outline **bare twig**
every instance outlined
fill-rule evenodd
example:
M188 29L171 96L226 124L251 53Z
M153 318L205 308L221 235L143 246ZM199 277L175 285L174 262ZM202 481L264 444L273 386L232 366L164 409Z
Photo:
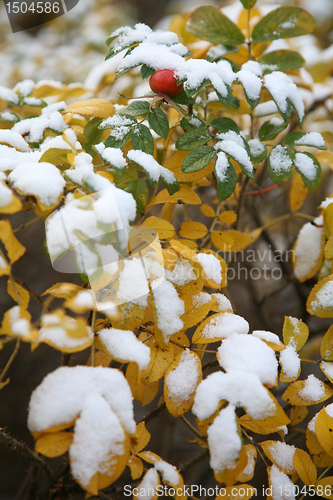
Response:
M39 304L49 313L51 313L51 310L40 297L27 286L23 281L16 277L17 276L12 275L13 280L17 283L23 288L27 291L28 291L30 295L34 297Z

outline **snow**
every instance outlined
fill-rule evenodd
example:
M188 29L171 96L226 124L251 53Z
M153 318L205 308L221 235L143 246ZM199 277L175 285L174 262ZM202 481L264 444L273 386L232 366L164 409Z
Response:
M333 281L329 281L324 284L316 294L316 298L310 304L311 308L315 311L320 308L326 309L330 309L333 308Z
M142 167L145 171L150 179L154 182L158 182L160 177L168 184L174 184L177 180L173 173L167 169L163 167L154 159L152 155L146 153L140 150L130 150L127 154L128 159L136 163Z
M299 396L303 399L310 402L317 402L325 396L325 387L322 381L318 379L312 374L308 376L305 382L304 388L299 392Z
M18 133L22 135L29 133L29 141L32 143L38 143L42 141L45 129L50 129L56 131L54 132L62 133L62 131L68 127L59 111L47 109L52 106L48 106L43 109L41 115L37 117L29 118L22 120L16 123L11 130Z
M13 306L9 311L9 322L11 330L13 334L24 340L26 339L30 340L30 325L29 321L25 318L21 318L20 306Z
M1 99L10 103L12 103L18 105L19 103L19 98L17 94L12 90L1 85L0 86L0 99Z
M217 357L220 365L227 373L240 371L249 372L257 375L263 384L274 385L277 377L277 361L274 351L265 342L252 335L234 334L222 341L222 345L218 348Z
M270 100L265 102L258 104L254 111L254 116L256 117L260 117L265 116L279 112L278 111L277 106L273 100Z
M129 130L129 127L135 123L135 121L131 118L119 114L115 114L102 121L100 125L99 126L100 129L105 129L112 128L116 127L122 129L126 129L126 134Z
M249 99L255 100L259 99L262 83L260 78L255 73L251 71L253 65L249 65L248 63L245 63L240 71L236 73L236 77L242 84L244 88L246 94ZM255 66L255 71L261 73L260 66L258 63L254 63L260 67ZM253 63L254 61L249 61Z
M221 265L219 261L215 256L211 254L200 253L197 255L197 259L203 267L204 272L208 279L210 279L216 283L220 285L222 280L221 273Z
M281 145L278 145L272 149L269 158L269 163L272 171L277 175L281 174L285 172L289 172L293 164L292 160L288 154L288 149Z
M13 193L12 191L4 182L0 181L0 208L8 206L13 200Z
M111 357L124 362L136 362L140 370L144 370L149 365L150 359L150 350L148 346L139 341L132 331L115 329L116 328L104 328L99 333L99 339Z
M137 485L138 493L136 496L136 500L152 500L156 495L156 489L160 482L158 473L155 468L150 468L146 473L141 482Z
M295 146L299 146L303 145L316 147L319 148L325 146L325 142L321 134L317 132L309 132L297 140L296 140L294 144Z
M19 150L19 151L26 152L30 150L29 146L23 138L20 133L17 132L12 129L11 130L7 129L0 129L0 142L8 144L13 147Z
M330 404L326 406L325 409L326 412L329 416L333 418L333 404Z
M105 399L122 424L126 432L134 434L136 426L133 416L133 400L130 388L124 376L119 370L102 367L74 366L76 367L60 367L46 376L41 383L33 392L29 404L28 426L31 433L43 432L55 426L72 423L86 407L86 399L96 394ZM100 416L97 420L100 426Z
M316 178L317 174L317 167L313 161L311 157L303 153L296 153L294 160L294 164L298 169L308 180L312 181Z
M34 151L22 152L16 150L15 148L0 144L0 171L14 170L20 163L25 162L38 162L42 154L42 153L38 151Z
M41 326L38 337L38 343L44 342L52 345L59 349L78 349L82 346L86 346L93 337L90 327L86 326L86 335L78 337L70 334L70 325L75 329L77 325L74 318L66 317L66 325L64 325L64 321L56 314L44 314L41 319Z
M72 149L71 146L64 140L62 136L57 136L52 138L48 137L45 140L41 145L39 150L43 153L48 150L52 148L59 149L66 149L70 151L71 153Z
M299 373L301 365L301 362L294 346L289 344L280 354L280 364L285 376L289 379L293 379L297 377Z
M172 399L175 404L180 404L189 400L195 391L199 381L200 373L197 362L197 357L187 349L181 354L176 366L175 365L172 370L170 370L165 379L165 384L169 398Z
M313 418L309 421L308 426L307 426L309 430L315 434L315 424L319 414L319 412L317 412ZM327 407L326 408L327 410Z
M226 400L231 404L235 406L244 408L250 417L254 419L264 419L274 414L276 410L268 391L262 384L259 378L256 374L244 371L233 371L228 373L216 372L210 375L200 383L197 389L192 410L197 417L202 421L210 417L218 408L220 401Z
M199 292L198 294L193 296L192 298L192 302L194 306L194 308L199 308L204 305L210 302L211 300L211 296L207 293L203 292Z
M261 143L259 139L252 139L248 141L248 144L250 148L250 152L251 156L256 157L264 153L265 149L265 148L264 144Z
M33 97L25 97L23 101L24 101L24 104L31 106L41 106L43 105L43 101L41 99Z
M170 484L176 486L178 485L180 481L178 473L176 467L162 460L161 460L154 462L154 466L157 471L161 472L163 479Z
M332 202L333 204L333 197L328 197L320 204L320 208L326 209Z
M333 379L333 363L329 362L322 361L320 365L321 369L323 372L329 379Z
M226 338L230 336L235 333L247 334L249 330L249 325L247 321L242 317L228 312L219 314L213 315L211 320L206 324L202 331L202 335L204 339L210 340L222 338Z
M21 97L26 97L30 95L33 91L35 83L33 80L29 79L26 79L16 84L13 90L16 91L18 91Z
M232 312L232 307L231 303L227 297L223 294L219 293L213 293L211 296L214 298L217 303L219 311L222 312Z
M242 448L242 441L238 433L238 430L234 406L230 405L226 408L221 410L219 414L215 419L212 425L208 429L207 436L210 455L210 465L215 472L221 472L227 469L234 469L236 466L236 461Z
M184 302L180 299L174 285L162 277L152 282L154 305L156 311L157 321L157 327L162 333L165 342L169 342L169 337L183 328L183 322L180 318L185 312Z
M0 114L1 121L2 120L14 123L17 121L18 121L18 116L12 112L6 111Z
M219 151L221 152L218 152L216 161L215 166L215 170L216 176L219 182L224 183L227 179L227 170L230 165L228 159L226 155L223 151Z
M278 345L280 345L280 341L279 336L269 331L261 330L256 330L252 332L252 335L264 341Z
M304 224L299 233L294 250L294 270L296 278L301 281L305 280L317 267L319 261L321 257L323 250L324 227L319 227L309 222Z
M270 472L269 474L270 478L270 482L272 489L272 500L295 500L295 495L293 494L294 488L294 484L288 476L281 471L274 465L270 468Z
M125 432L119 420L106 400L98 394L91 394L85 399L83 408L75 423L73 443L70 445L69 455L71 463L71 471L75 479L84 487L88 486L92 478L97 472L111 475L110 472L114 470L117 465L117 458L125 454Z
M74 304L79 307L90 309L94 309L95 307L95 302L94 297L91 291L92 290L82 290L77 293L74 299Z
M284 73L279 71L275 71L264 76L264 84L266 88L271 95L281 112L286 113L288 106L288 100L290 100L294 107L301 122L302 121L305 113L304 108L304 104L297 87L290 77Z
M14 187L24 194L36 196L44 205L49 206L57 204L66 184L65 180L58 169L52 164L44 162L37 163L29 162L23 162L16 167L16 169L9 174L8 178L13 183Z
M215 144L215 150L221 150L232 157L236 162L243 166L251 173L253 172L253 165L247 152L245 148L243 138L235 132L230 130L230 131L224 133L220 133L216 135L216 136L219 141ZM222 175L224 172L225 166L222 164L220 168L222 168Z
M293 459L296 448L294 445L289 445L283 442L276 441L271 444L269 448L275 463L275 465L287 473L292 473L296 472L293 463Z
M149 293L148 278L144 263L140 258L133 257L132 259L123 261L124 267L122 271L120 272L118 281L117 302L119 304L131 302L131 303L135 304L144 309L146 308L148 304L147 300Z
M179 258L176 263L175 267L172 271L166 270L165 273L165 277L172 283L180 287L196 279L196 275L193 268L190 263L190 262L183 258Z
M102 142L94 146L94 147L102 159L111 165L118 169L122 170L127 164L126 159L124 158L122 150L119 148L106 147Z

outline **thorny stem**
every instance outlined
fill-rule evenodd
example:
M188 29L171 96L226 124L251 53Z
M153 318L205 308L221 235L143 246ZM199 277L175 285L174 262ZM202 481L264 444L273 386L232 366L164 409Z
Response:
M5 376L14 360L18 352L20 345L21 342L19 338L18 338L16 342L16 344L12 354L9 359L5 367L2 371L0 377L0 383L4 381Z
M34 453L29 447L26 443L19 441L7 434L3 428L0 428L0 442L4 443L4 444L17 453L22 455L30 460L32 460L37 463L39 467L43 468L47 476L49 481L52 482L53 480L52 472L51 471L46 463L43 459L36 455Z
M195 428L184 416L185 415L182 415L180 416L183 421L187 426L190 429L200 438L203 439L205 439L203 435L196 429Z
M22 281L18 278L16 276L12 275L13 280L17 283L23 288L27 291L28 291L30 295L34 297L39 304L49 313L51 313L51 310L39 296L34 292Z

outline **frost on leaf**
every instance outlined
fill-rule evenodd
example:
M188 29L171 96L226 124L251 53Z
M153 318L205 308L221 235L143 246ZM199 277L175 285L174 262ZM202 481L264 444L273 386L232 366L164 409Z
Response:
M165 374L164 395L168 411L175 417L187 412L193 404L195 391L202 378L201 363L199 356L197 354L187 349L176 358L176 359L170 366Z
M74 423L74 432L73 441L69 449L72 474L82 487L92 495L97 495L98 490L107 486L117 479L125 468L129 454L129 439L128 434L135 434L135 422L133 418L133 408L131 391L122 373L117 370L99 367L95 368L80 366L75 367L61 367L46 376L43 381L32 394L29 406L28 426L37 441L45 433L55 432L71 427Z

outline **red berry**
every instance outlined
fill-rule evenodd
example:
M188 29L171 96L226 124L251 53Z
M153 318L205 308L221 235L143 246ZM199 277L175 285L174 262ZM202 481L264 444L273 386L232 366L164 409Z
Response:
M177 85L177 81L172 70L166 69L164 69L166 70L161 70L157 71L150 77L149 84L153 92L160 94L165 94L171 96L175 96L181 93L183 89L183 84Z

